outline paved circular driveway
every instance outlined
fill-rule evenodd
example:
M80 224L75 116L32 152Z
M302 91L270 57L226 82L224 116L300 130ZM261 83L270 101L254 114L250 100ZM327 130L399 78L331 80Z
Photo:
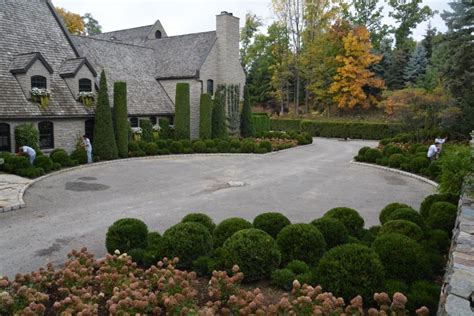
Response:
M135 217L144 220L152 231L162 232L189 212L203 212L208 214L217 222L229 217L238 216L251 220L259 213L270 211L281 211L294 222L308 222L319 217L332 207L345 206L357 209L364 218L367 226L377 225L380 208L391 202L397 201L417 207L423 198L434 191L432 186L415 179L382 170L348 163L361 147L366 145L374 146L377 142L365 141L344 141L316 138L313 145L267 155L195 156L161 159L131 160L79 169L47 178L34 184L25 195L26 208L12 212L0 214L0 275L13 275L18 272L28 272L49 262L58 263L64 262L68 251L86 246L98 256L105 255L104 241L107 227L121 217ZM229 187L227 182L244 182L245 186Z

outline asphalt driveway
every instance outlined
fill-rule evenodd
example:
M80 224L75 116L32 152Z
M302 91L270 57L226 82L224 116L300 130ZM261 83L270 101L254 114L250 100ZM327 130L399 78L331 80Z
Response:
M107 229L115 220L125 217L141 218L148 225L150 230L163 233L166 228L180 221L183 216L191 212L203 212L211 216L216 223L228 217L239 216L251 220L259 213L271 211L283 212L293 222L308 222L323 215L331 207L345 206L357 209L364 218L367 227L378 223L378 215L382 207L394 201L405 203L417 208L424 197L434 191L433 187L419 180L373 168L348 163L362 145L375 146L377 142L365 141L344 141L316 138L313 145L265 155L203 156L190 156L174 158L120 161L112 164L93 166L56 175L37 182L25 194L26 208L8 213L0 213L0 275L11 276L18 272L28 272L50 262L57 264L65 261L68 251L86 246L98 256L105 255L104 239Z

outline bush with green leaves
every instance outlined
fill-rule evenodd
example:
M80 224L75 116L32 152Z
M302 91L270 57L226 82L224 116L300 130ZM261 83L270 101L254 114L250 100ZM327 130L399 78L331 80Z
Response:
M15 171L15 175L16 174L23 177L32 178L36 178L45 174L45 171L41 168L28 166L30 167L22 169L18 169Z
M447 194L433 194L428 196L423 200L423 201L420 206L420 213L424 218L428 217L430 208L431 208L432 204L436 203L437 202L449 202L453 204L454 205L458 205L459 195Z
M254 219L253 223L253 227L264 231L274 238L275 238L282 229L287 226L291 224L290 220L287 217L280 213L274 212L269 212L260 214Z
M382 152L384 156L389 157L393 155L394 154L402 154L404 153L402 149L399 147L395 145L388 145L384 147Z
M86 164L87 162L87 153L85 149L86 148L80 147L78 148L77 148L71 153L70 158L71 160L75 160L78 161L79 164Z
M250 282L264 279L270 277L272 271L279 266L281 258L280 252L274 239L267 233L259 229L249 228L237 232L227 239L222 247L225 254L225 265L227 269L231 269L234 265L238 265L240 269L245 275L245 281Z
M226 85L219 84L216 89L214 97L212 112L212 138L218 139L222 139L227 137L227 131L225 110L226 96Z
M230 143L226 140L217 140L217 148L218 152L222 153L226 153L230 152Z
M241 136L245 138L248 137L254 137L256 133L253 125L252 116L252 108L249 95L247 86L245 86L244 89L244 100L240 117L240 130Z
M25 145L30 147L37 151L39 150L39 132L37 128L33 124L29 123L30 124L20 124L15 127L15 142L17 149Z
M371 148L367 150L364 155L364 160L367 162L371 163L375 163L377 159L382 158L382 154L380 150L375 148Z
M12 155L6 158L4 167L3 167L6 172L13 173L17 173L18 170L22 169L26 169L31 167L28 158L23 156L16 156Z
M292 289L294 280L297 279L296 274L291 270L287 268L283 268L285 269L280 269L274 270L271 274L271 284L277 287L287 291Z
M396 279L387 279L385 282L384 292L386 292L391 298L396 292L403 293L408 293L409 288L406 282Z
M250 139L246 139L242 141L241 146L241 152L244 153L254 153L256 150L256 145L254 141Z
M349 235L348 231L344 225L341 221L335 218L327 217L323 217L312 221L311 224L315 225L322 234L323 235L327 245L327 249L329 249L342 244L347 243Z
M367 246L358 244L346 244L332 248L322 257L317 266L316 273L319 283L325 290L330 291L338 296L342 296L345 300L349 300L358 295L360 295L365 298L370 298L373 292L383 288L384 282L384 268L377 254Z
M130 141L128 144L128 151L131 152L137 151L141 149L140 148L138 144L138 142L134 141Z
M364 221L357 211L351 208L343 207L337 207L339 208L334 208L325 213L323 217L335 218L342 222L348 231L349 235L357 237L361 235L364 225Z
M106 236L106 249L112 255L117 249L122 253L128 252L129 250L137 248L145 249L148 243L147 239L148 235L148 229L146 224L141 220L133 218L124 218L116 221L109 227Z
M381 261L385 268L387 278L398 279L410 283L430 276L430 272L428 256L422 246L412 239L403 235L394 233L388 234L380 234L373 243L372 248L379 256Z
M370 149L372 148L368 146L363 146L365 147L360 148L358 152L358 155L361 156L365 156L365 153Z
M201 224L207 228L211 234L212 234L216 226L212 219L207 215L202 213L191 213L187 215L180 221L184 223L187 222L193 222Z
M387 220L387 219L390 215L392 213L396 210L402 208L410 208L410 206L406 204L395 202L387 205L382 209L379 215L379 219L381 224L384 224Z
M413 172L418 173L423 169L428 168L430 162L428 158L424 156L415 156L409 161L410 169Z
M451 150L444 150L443 154L440 159L441 175L440 174L439 192L456 195L460 195L464 178L470 173L472 173L474 169L474 160L471 156L471 149L467 146L457 146L449 148Z
M426 239L425 237L426 245L430 248L435 249L443 253L444 253L449 249L451 241L449 235L446 231L439 229L431 229L426 232Z
M390 221L391 220L405 220L410 221L414 223L419 226L422 230L426 230L426 225L424 220L420 214L416 211L413 209L409 207L410 208L405 208L397 209L394 211L388 216L387 217L386 222Z
M178 257L179 259L178 267L185 268L191 268L193 261L200 257L208 254L212 250L213 244L213 239L208 229L201 224L193 222L187 222L183 223L180 223L173 226L166 230L162 238L162 247L163 255L169 258Z
M204 93L206 94L201 94L200 99L200 114L199 137L202 139L210 139L212 136L212 102L210 94Z
M153 133L153 126L150 119L146 118L147 119L140 119L139 122L140 127L142 130L141 140L147 143L153 142L154 138Z
M129 124L128 120L127 99L127 87L126 82L115 81L113 89L113 106L114 130L116 139L117 147L118 154L120 158L128 158L128 139Z
M388 166L392 168L398 168L404 163L408 160L407 159L403 154L396 153L389 156L388 162Z
M301 274L308 273L310 270L310 266L309 268L308 264L303 261L299 260L292 260L287 264L286 268L298 275Z
M50 157L53 162L61 164L62 167L65 167L69 165L70 159L70 158L67 152L63 149L55 149L50 153Z
M176 139L190 139L190 87L189 83L177 83L176 88L175 124L175 135Z
M276 241L282 254L282 262L287 263L293 260L300 260L310 264L316 263L324 253L326 249L326 243L322 234L314 225L308 224L291 224L284 227L277 235Z
M451 235L456 219L457 215L457 207L452 204L448 202L436 202L432 204L432 205L429 211L428 216L426 220L427 225L432 229L441 229Z
M259 148L263 148L266 149L266 152L272 152L273 148L272 149L272 145L270 141L261 141L258 146Z
M436 311L438 310L441 288L438 284L423 280L414 282L410 287L410 289L407 293L408 302L407 303L407 308L412 311L416 310L417 306L425 306L435 315Z
M424 235L422 230L419 226L412 222L405 220L391 220L384 223L380 230L379 234L393 233L397 233L411 238L416 241L420 241Z
M159 137L160 139L165 140L174 138L173 132L170 127L169 120L169 118L165 117L160 117L159 120L159 124L160 128Z
M215 227L213 234L215 247L219 247L223 245L226 240L231 236L238 231L246 229L252 228L252 224L243 218L234 217L230 218L224 220Z
M34 161L34 166L38 168L42 168L43 169L45 173L47 173L51 171L53 167L53 162L49 157L45 156L38 156Z
M173 141L169 147L170 152L173 154L179 154L183 152L183 146L181 142L179 141Z
M152 142L151 142L146 145L145 150L146 155L150 156L157 155L158 153L158 145L156 143Z
M204 141L200 140L193 142L192 147L193 152L200 153L205 153L207 149L205 144Z

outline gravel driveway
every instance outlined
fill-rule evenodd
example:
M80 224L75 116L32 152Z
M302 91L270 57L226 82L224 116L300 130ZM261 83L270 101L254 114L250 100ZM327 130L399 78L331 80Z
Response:
M393 201L405 203L417 208L424 197L434 191L433 187L421 181L401 175L373 168L348 163L362 146L376 146L376 141L341 141L334 139L315 138L313 145L265 155L193 156L139 160L131 160L79 169L49 177L34 184L25 195L26 208L8 213L0 213L0 275L11 276L18 272L28 272L51 261L55 264L65 261L67 252L86 246L98 256L105 255L104 243L106 230L115 220L125 217L133 217L143 219L152 231L162 232L189 212L203 212L211 216L216 223L228 217L239 216L251 220L259 213L271 211L282 212L294 222L308 222L319 217L332 207L345 206L357 209L364 218L366 226L377 225L380 208ZM229 186L228 182L234 182L235 187Z

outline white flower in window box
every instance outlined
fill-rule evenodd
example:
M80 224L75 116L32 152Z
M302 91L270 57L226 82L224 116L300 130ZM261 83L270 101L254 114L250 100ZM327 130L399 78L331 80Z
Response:
M138 141L141 140L141 136L143 131L141 127L133 127L131 128L133 135L133 137L134 141Z
M87 107L91 107L95 98L95 94L93 92L87 91L82 91L78 93L78 100L79 100Z
M50 92L48 89L33 87L31 90L31 98L33 102L37 102L40 103L42 109L44 109L48 107L49 106Z

